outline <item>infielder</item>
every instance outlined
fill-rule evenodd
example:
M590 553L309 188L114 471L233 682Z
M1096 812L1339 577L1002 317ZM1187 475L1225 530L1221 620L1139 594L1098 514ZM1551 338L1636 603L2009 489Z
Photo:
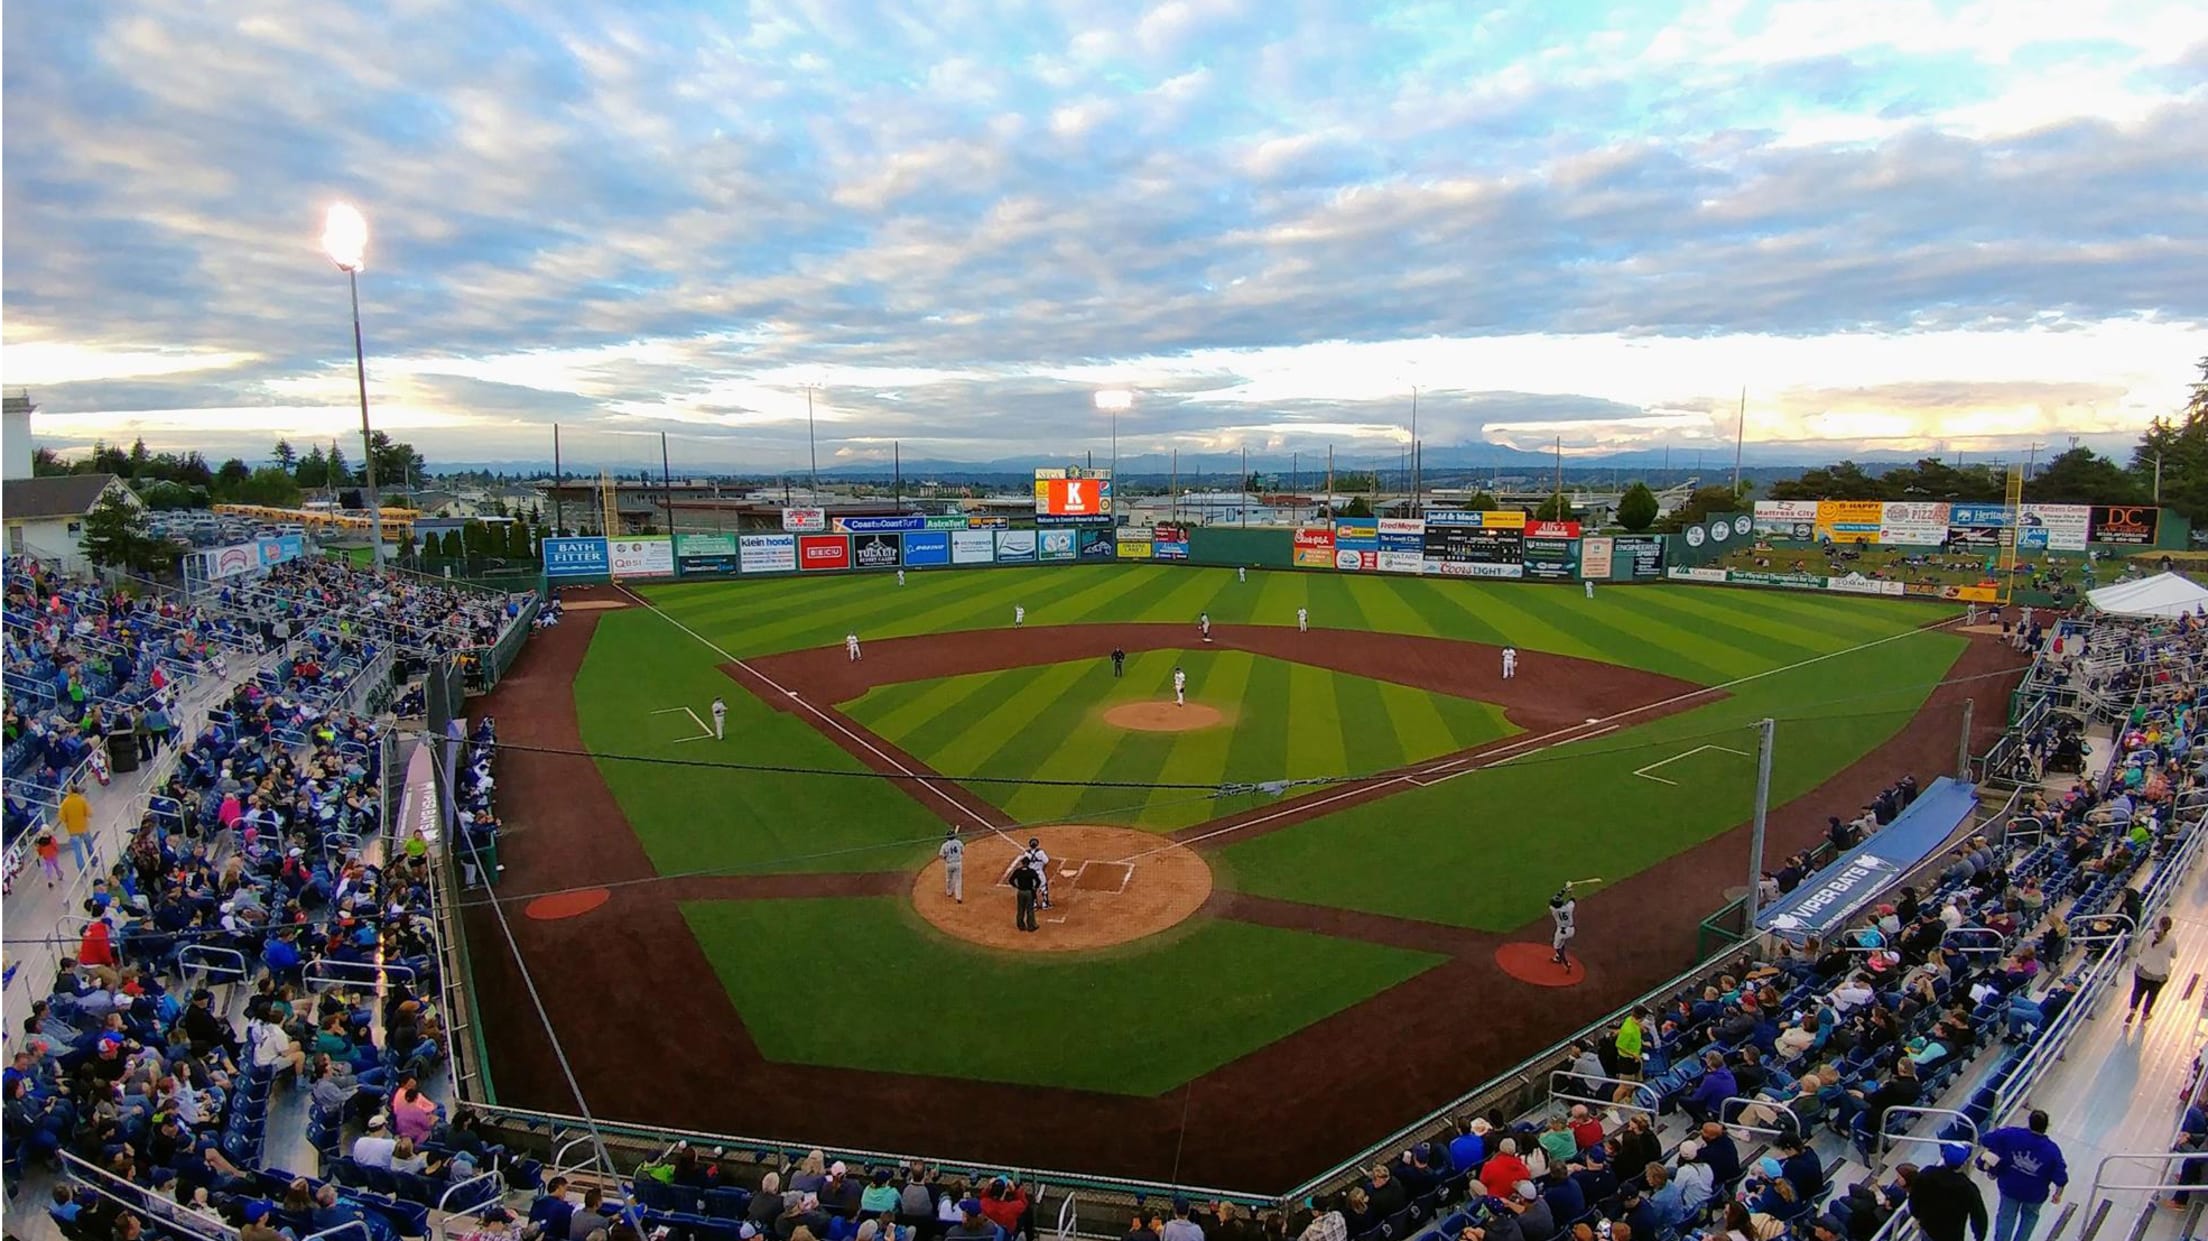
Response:
M1505 646L1501 653L1501 674L1503 679L1514 679L1518 660L1518 654L1513 646Z
M1016 628L1024 625L1025 610L1024 605L1015 605L1015 618L1014 623Z
M1308 608L1298 607L1296 616L1299 632L1308 632Z
M848 659L853 662L860 661L861 657L860 641L855 633L849 633L846 638L846 647Z
M1033 871L1037 880L1037 905L1041 910L1053 907L1050 896L1049 869L1050 857L1040 844L1039 838L1031 837L1022 855L1021 864Z
M727 712L726 702L721 697L716 697L711 704L711 713L713 721L714 737L718 740L725 739L725 719Z
M947 829L945 841L939 846L939 855L945 862L946 894L958 903L963 903L963 859L964 847L956 828Z
M898 568L896 575L897 584L901 587L906 584L906 571L902 568Z
M1110 654L1113 671L1114 679L1123 678L1126 653L1122 647L1115 647Z
M1185 706L1185 696L1186 674L1183 669L1176 667L1173 674L1173 683L1177 706Z
M1199 627L1203 642L1209 643L1212 639L1210 635L1211 625L1207 612L1200 613L1199 620Z
M1979 618L1979 610L1976 603L1972 602L1966 607L1965 623L1969 626L1977 626Z
M1570 967L1566 947L1576 934L1576 902L1567 886L1549 900L1549 910L1555 925L1552 943L1554 963Z

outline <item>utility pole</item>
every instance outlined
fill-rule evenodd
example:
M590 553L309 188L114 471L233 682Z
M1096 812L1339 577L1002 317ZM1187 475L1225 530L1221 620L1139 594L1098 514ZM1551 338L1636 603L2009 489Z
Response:
M811 476L812 503L816 504L820 503L817 463L817 440L815 434L815 425L813 395L814 385L808 383L805 387L807 401L808 423L808 440L811 463Z
M1410 425L1412 450L1411 496L1408 516L1416 516L1421 479L1419 472L1417 448L1418 440L1418 411L1419 389L1418 385L1413 385L1411 391L1412 395Z
M2156 453L2152 497L2154 504L2159 506L2163 463L2163 454Z
M1744 939L1755 938L1764 855L1771 771L1775 736L1775 719L1766 718L1758 723L1759 739L1757 775L1747 892L1744 898Z
M1736 429L1736 454L1733 474L1732 487L1733 494L1737 500L1741 492L1742 451L1744 446L1745 430L1745 399L1746 391L1744 385L1741 394L1738 419Z
M1242 485L1237 489L1242 493L1238 506L1242 527L1246 529L1250 494L1249 477L1247 466L1247 449L1245 444L1241 449L1241 463Z
M1300 450L1292 452L1292 490L1300 492Z
M901 441L893 440L893 504L898 512L902 513L901 490Z
M1325 509L1329 521L1333 516L1332 504L1334 489L1334 464L1333 447L1330 443L1327 452L1327 467Z
M559 423L553 425L554 439L555 473L555 486L553 494L554 510L554 519L553 528L555 536L565 536L562 512L561 490L564 485L564 474L561 464L560 433Z
M1177 526L1180 520L1177 463L1177 446L1172 450L1171 459L1171 471L1169 483L1169 491L1171 496L1175 523Z
M667 434L663 430L660 435L663 463L662 498L666 521L666 531L671 539L674 533L671 486L671 468L669 462Z
M2024 475L2024 481L2029 482L2033 474L2036 461L2036 454L2039 449L2048 446L2035 442L2028 445L2028 452Z
M1556 455L1556 473L1554 494L1563 495L1562 477L1561 434L1556 437L1555 451ZM1559 520L1563 519L1559 516Z

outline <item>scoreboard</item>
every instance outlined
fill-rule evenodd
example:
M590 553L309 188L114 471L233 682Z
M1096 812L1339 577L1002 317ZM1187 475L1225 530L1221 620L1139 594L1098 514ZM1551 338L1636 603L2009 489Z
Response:
M1035 511L1038 518L1071 519L1109 517L1112 513L1112 493L1110 471L1070 467L1066 468L1040 468L1036 470L1034 485Z

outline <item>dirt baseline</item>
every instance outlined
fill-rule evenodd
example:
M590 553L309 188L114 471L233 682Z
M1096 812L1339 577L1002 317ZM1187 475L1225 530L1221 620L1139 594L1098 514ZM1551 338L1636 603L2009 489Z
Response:
M1161 701L1143 701L1118 704L1106 710L1102 717L1106 724L1133 731L1178 732L1214 727L1226 722L1226 715L1218 708L1202 703L1188 703L1184 705Z
M910 891L914 906L924 919L946 934L988 947L1027 952L1068 952L1113 946L1152 935L1185 921L1206 903L1214 890L1211 869L1195 851L1150 833L1125 828L1071 825L1038 828L1032 834L1049 857L1051 907L1038 912L1038 931L1024 933L1015 928L1016 896L1007 878L1023 852L1023 839L990 831L966 842L963 866L963 904L947 896L945 862L934 860L915 877Z

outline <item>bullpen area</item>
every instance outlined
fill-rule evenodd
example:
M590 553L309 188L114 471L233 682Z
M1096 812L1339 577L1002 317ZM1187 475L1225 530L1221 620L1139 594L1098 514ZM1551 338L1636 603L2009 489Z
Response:
M592 588L559 626L539 634L487 704L507 745L498 782L510 819L499 898L592 1110L604 1116L724 1133L1274 1192L1469 1089L1688 965L1699 922L1745 883L1758 719L1779 719L1770 820L1774 862L1906 772L1925 780L1952 771L1970 698L1982 749L2021 667L1996 641L1945 632L1954 605L1689 586L1579 587L1174 566L1100 564ZM495 919L479 905L467 921L499 1101L569 1113L575 1104ZM1549 967L1549 895L1582 880L1571 962ZM1013 880L1038 840L1048 895L1022 930Z

